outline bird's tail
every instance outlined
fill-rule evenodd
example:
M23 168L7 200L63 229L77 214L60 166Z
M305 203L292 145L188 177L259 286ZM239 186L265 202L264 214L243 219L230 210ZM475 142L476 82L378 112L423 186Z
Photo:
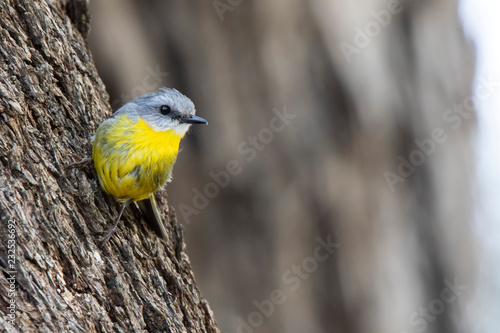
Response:
M160 215L158 211L154 195L153 193L148 199L142 200L137 202L138 205L147 223L155 232L159 237L166 241L168 238L167 232L163 223Z

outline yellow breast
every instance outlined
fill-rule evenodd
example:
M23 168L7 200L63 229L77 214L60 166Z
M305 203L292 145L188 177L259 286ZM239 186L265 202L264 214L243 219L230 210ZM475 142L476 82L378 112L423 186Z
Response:
M115 197L120 201L125 201L130 199L134 201L143 200L162 187L171 176L172 169L177 157L181 136L172 130L162 131L155 131L139 118L136 122L125 115L121 115L115 118L111 118L102 123L97 130L93 145L93 159L100 183L104 190Z

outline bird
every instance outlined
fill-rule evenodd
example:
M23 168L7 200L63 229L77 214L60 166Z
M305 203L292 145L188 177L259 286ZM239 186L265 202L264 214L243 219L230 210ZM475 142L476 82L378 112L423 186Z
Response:
M195 115L195 105L190 99L174 88L160 88L158 92L154 92L143 95L125 104L114 113L111 118L104 120L98 127L92 141L92 157L100 185L106 193L114 197L121 205L121 209L116 220L101 239L101 246L109 240L117 226L126 207L132 202L137 202L144 214L147 222L162 239L167 240L167 234L157 209L154 194L164 187L166 183L172 180L172 170L177 158L180 142L192 124L209 124L206 120Z

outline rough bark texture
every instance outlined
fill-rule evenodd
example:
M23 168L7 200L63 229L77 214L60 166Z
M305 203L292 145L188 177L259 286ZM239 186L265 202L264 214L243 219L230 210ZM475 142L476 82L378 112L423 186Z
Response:
M473 64L472 48L465 42L458 18L456 0L398 1L398 13L375 19L373 12L387 11L395 1L375 0L353 1L318 0L304 1L240 1L108 0L95 4L94 42L97 59L114 100L143 81L145 67L158 65L171 74L167 82L189 95L197 106L198 113L209 120L209 127L197 133L199 152L189 148L180 155L171 189L173 203L181 220L188 225L188 249L202 289L209 300L223 331L235 331L243 320L257 332L343 332L416 332L426 325L426 332L470 332L463 311L467 297L465 293L437 316L416 323L413 313L439 299L447 281L459 280L472 293L475 266L471 227L472 220L470 131L474 117L457 115L461 124L443 119L447 110L464 103L470 92ZM180 214L181 203L194 207L194 189L204 191L205 184L214 183L209 171L220 172L235 158L243 170L196 214ZM385 177L386 171L398 175L399 158L409 159L410 154L420 149L415 140L429 140L436 129L442 129L446 136L414 171L391 189ZM274 110L285 108L297 117L270 142L257 149L253 160L238 150L238 146L268 127ZM325 239L330 236L342 246L297 285L284 278L295 264L299 266L314 253L318 237ZM267 301L275 288L285 292L286 300L264 316L254 303ZM347 60L340 47L342 41L359 49ZM114 30L135 32L114 34L106 26L114 21ZM360 37L358 31L372 30L371 37ZM390 21L377 29L377 19Z
M127 208L119 228L106 246L101 249L97 246L98 233L110 226L116 217L119 206L113 199L105 195L98 185L93 167L78 169L68 164L91 155L90 140L98 124L111 114L106 91L96 71L85 40L88 29L88 3L84 1L15 0L0 2L0 220L0 261L3 273L0 277L0 332L218 332L212 313L196 286L189 260L184 251L183 228L177 224L174 211L164 214L170 236L167 244L160 241L146 225L136 207ZM16 317L14 326L8 323L9 283L7 278L15 275L16 293ZM9 225L15 223L17 252L15 266L10 266L8 255ZM163 212L168 210L164 196L159 199Z

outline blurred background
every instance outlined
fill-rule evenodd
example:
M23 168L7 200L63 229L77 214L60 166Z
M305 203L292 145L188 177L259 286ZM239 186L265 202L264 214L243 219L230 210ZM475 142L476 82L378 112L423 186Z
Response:
M111 0L91 2L92 26L89 43L97 66L108 90L113 111L138 96L164 86L177 88L195 102L197 114L209 120L209 126L195 127L184 141L174 172L174 181L167 186L170 205L176 209L179 222L185 225L187 249L202 294L208 300L222 332L378 332L385 333L440 332L497 332L500 289L498 266L500 232L498 210L500 183L498 149L499 118L496 112L500 74L492 65L500 58L494 48L495 17L500 8L491 1L377 1L276 1L217 0L190 2L155 0Z

